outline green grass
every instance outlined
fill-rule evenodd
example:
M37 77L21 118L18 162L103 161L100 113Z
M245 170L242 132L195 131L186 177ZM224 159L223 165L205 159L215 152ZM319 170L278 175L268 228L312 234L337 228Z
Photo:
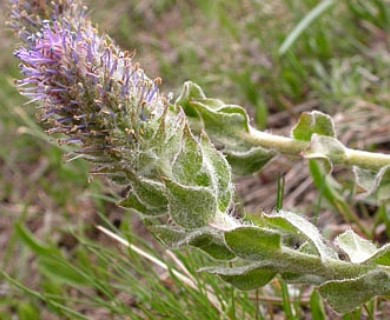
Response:
M15 62L8 48L0 53L0 115L0 227L2 238L0 242L0 319L268 319L282 315L288 319L300 319L310 312L313 319L325 319L333 316L315 292L307 298L307 288L290 286L278 279L265 289L247 293L234 290L215 277L197 272L200 266L213 265L213 261L195 250L174 252L186 269L182 269L139 225L136 219L112 204L119 197L105 181L94 177L90 182L87 164L80 160L64 162L64 149L58 147L54 138L48 138L35 123L33 106L22 106L24 101L13 88L12 79L19 77ZM145 0L127 1L111 0L93 6L92 11L101 28L114 37L124 48L138 50L137 58L151 77L161 76L164 80L164 90L178 93L184 80L190 79L205 87L208 95L248 107L258 127L267 128L269 117L281 110L292 115L278 127L294 124L295 108L302 103L313 102L318 108L330 113L342 113L362 103L389 108L390 66L389 44L390 8L388 2L379 0L368 1L360 0L336 1L316 15L311 15L320 2L315 0L243 1L159 1ZM318 189L318 214L328 208L346 218L357 212L354 201L349 201L350 189L324 183L322 175L313 169L313 177ZM140 255L110 239L96 229L95 225L103 225L168 265L172 269L165 271ZM388 208L384 203L377 211L367 233L372 234L376 225L389 225ZM174 275L174 269L196 279L198 290L194 290ZM343 319L359 319L367 311L363 309ZM283 196L279 193L277 207L281 209ZM9 44L11 35L0 34ZM210 293L217 302L210 303Z

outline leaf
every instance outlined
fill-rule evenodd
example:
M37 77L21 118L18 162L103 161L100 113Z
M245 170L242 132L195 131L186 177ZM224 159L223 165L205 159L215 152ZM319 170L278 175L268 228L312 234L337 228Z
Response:
M360 168L356 167L353 168L355 175L357 184L364 190L367 192L361 196L367 197L372 196L379 201L384 201L390 199L390 165L389 165L382 168L378 171L374 171Z
M306 112L302 113L298 121L298 122L292 130L292 136L298 140L311 141L313 134L317 134L323 136L327 136L335 138L336 134L333 121L330 116L320 112L316 111Z
M346 155L345 148L341 142L334 138L325 136L321 136L317 134L313 134L311 141L307 149L304 149L303 156L308 159L312 159L321 160L324 164L325 168L328 173L332 171L332 162L338 163L342 163Z
M296 41L299 37L310 25L312 23L317 19L336 2L333 0L324 0L320 2L306 15L303 18L292 31L284 41L279 49L279 55L283 56Z
M200 271L218 275L222 279L226 282L241 290L250 290L262 287L267 284L275 277L276 273L268 268L262 267L257 264L247 266L231 268L209 268L201 269Z
M377 264L386 266L390 266L390 244L386 244L388 245L385 245L379 249L368 259L363 263L367 264Z
M243 152L237 151L233 151L227 152L225 150L226 158L231 165L233 169L233 173L240 176L244 176L252 174L259 171L272 159L276 156L276 152L272 150L268 150L261 147L254 147Z
M325 320L328 318L327 317L324 304L317 290L313 290L310 300L310 306L312 317L312 319L319 320Z
M141 203L136 194L132 193L130 191L126 198L118 202L117 205L124 208L129 208L136 211L136 212L142 216L151 216L156 217L160 216L165 215L167 210L161 210L160 208L152 207L145 206L145 205Z
M193 136L187 124L184 129L184 134L183 139L181 143L182 147L173 165L172 170L174 179L179 183L184 185L197 186L210 186L211 182L211 179L208 173L204 170L203 165L203 157L202 152L200 146Z
M322 276L317 275L313 274L309 274L304 272L300 273L289 272L285 272L281 274L283 279L288 283L293 284L303 284L314 285L318 285L322 284L325 280L326 279Z
M18 303L18 308L17 312L18 314L17 318L21 320L37 320L41 319L40 313L34 305L29 303L25 303L21 302L23 303Z
M234 173L240 175L248 175L260 170L265 164L275 156L275 152L254 146L243 138L250 134L249 118L244 108L234 105L227 105L223 101L215 99L207 99L198 85L186 81L182 93L175 103L183 108L191 125L192 131L200 134L202 130L205 130L215 146L221 150L226 155Z
M244 259L255 261L266 259L272 257L276 254L281 251L281 236L276 232L257 227L246 226L237 228L231 231L225 232L225 240L229 248L238 256Z
M321 295L330 305L334 310L340 313L346 313L355 310L375 296L383 296L390 295L390 278L389 273L377 270L368 273L355 279L337 280L329 281L319 287L319 291Z
M213 220L213 218L218 212L217 200L209 188L184 186L170 180L165 180L165 183L167 190L170 214L175 222L179 225L185 228L197 228L205 226Z
M203 228L191 234L185 239L180 243L185 243L194 247L196 247L202 250L208 254L213 258L219 260L230 260L236 257L234 253L228 249L226 244L222 235L218 233L214 230L210 228Z
M184 229L179 228L175 227L167 226L161 225L163 226L153 226L153 225L148 227L148 228L152 234L167 246L170 247L175 247L188 236Z
M200 249L216 260L230 260L236 256L228 249L226 244L222 235L214 229L208 227L200 228L193 232L189 233L182 229L176 227L164 226L152 226L148 228L156 237L166 245L172 247L180 247L185 245L189 245Z
M213 181L213 186L216 191L218 195L218 204L220 212L224 212L230 207L232 200L232 196L233 190L231 172L230 166L222 154L216 150L209 139L206 134L201 134L200 141L202 147L204 164L211 176Z
M368 240L362 238L352 231L353 230L348 230L336 238L335 242L349 257L351 262L355 263L359 263L363 262L371 257L377 250L376 246Z
M41 257L46 256L50 256L54 254L58 254L59 252L56 248L48 246L35 237L33 233L32 233L23 225L21 223L17 223L16 225L15 223L15 231L19 239L27 246L36 254Z
M166 198L164 185L158 182L138 176L136 173L130 171L126 171L126 176L130 179L132 188L133 188L132 193L134 193L139 202L145 207L151 211L160 211L162 214L167 212L167 198ZM124 201L120 203L121 206L126 207L131 206L131 203L127 203L125 199Z
M82 286L89 286L90 282L80 269L70 264L61 257L52 256L54 257L44 257L39 260L39 267L42 273L49 277L55 281L77 287Z
M312 224L308 221L302 217L296 214L289 212L283 211L270 215L264 215L266 222L270 227L277 228L284 231L297 237L302 238L310 242L318 253L323 261L332 258L337 258L337 253L330 248L325 245L323 238L317 228Z

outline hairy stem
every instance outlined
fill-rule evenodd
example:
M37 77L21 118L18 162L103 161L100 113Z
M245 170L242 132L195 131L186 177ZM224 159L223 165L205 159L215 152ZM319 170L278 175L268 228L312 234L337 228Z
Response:
M255 146L259 146L267 149L271 149L283 154L300 156L309 146L310 142L271 134L259 131L253 128L250 128L250 132L242 137L244 139L249 143ZM342 158L338 157L333 158L331 154L329 156L332 163L353 166L357 166L362 168L376 170L386 166L390 164L390 154L377 153L373 153L365 151L345 148L345 157Z

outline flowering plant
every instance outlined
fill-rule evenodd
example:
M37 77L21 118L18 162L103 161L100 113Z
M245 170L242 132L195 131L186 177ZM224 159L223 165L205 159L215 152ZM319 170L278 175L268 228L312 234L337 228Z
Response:
M14 53L21 62L21 70L25 78L16 82L20 92L39 105L38 118L49 134L61 134L59 142L74 145L73 156L84 158L94 164L93 173L106 175L118 184L130 187L130 191L118 205L139 213L152 233L168 246L178 247L187 245L199 248L221 263L220 267L204 268L204 272L215 274L239 289L248 290L267 285L278 273L288 282L315 285L321 294L335 310L342 313L351 311L376 295L390 295L390 245L379 248L350 230L338 236L333 245L328 245L316 227L299 215L281 210L273 214L263 214L259 217L238 219L231 215L233 188L232 175L247 175L259 171L278 154L321 160L329 173L334 165L352 166L359 185L378 201L387 201L390 197L390 155L349 149L338 140L331 117L319 112L303 113L289 138L274 135L251 128L246 110L239 106L226 104L220 100L207 98L201 88L192 82L185 83L182 92L175 101L165 98L159 91L160 79L150 80L133 58L133 54L121 50L109 36L99 34L89 20L86 9L79 0L45 2L28 0L13 0L10 25L18 34L24 45Z

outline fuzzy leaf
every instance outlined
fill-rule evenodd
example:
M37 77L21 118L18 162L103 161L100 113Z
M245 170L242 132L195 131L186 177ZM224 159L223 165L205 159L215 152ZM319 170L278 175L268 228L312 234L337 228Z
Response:
M137 176L136 174L130 171L125 172L131 183L133 190L132 190L141 205L145 207L152 212L160 211L160 215L167 212L167 198L166 198L164 185L155 181ZM124 207L131 207L133 199L129 199L129 202L123 201L120 205Z
M235 258L235 254L228 249L223 237L223 236L210 228L203 228L189 235L186 239L182 240L181 244L187 244L198 248L202 250L208 254L213 258L219 260L230 260Z
M232 260L235 256L226 246L223 236L213 229L208 227L200 228L193 232L189 233L182 229L176 227L164 226L152 226L148 228L156 237L166 245L172 247L179 247L189 245L200 249L208 254L213 258L217 260Z
M167 189L170 213L175 222L179 225L185 228L197 228L205 226L211 221L218 211L216 198L209 189L200 187L194 187L184 186L170 180L165 180L165 184Z
M266 222L268 225L288 233L296 237L309 241L323 260L331 258L337 258L337 254L330 248L325 245L323 238L317 228L312 224L301 216L289 212L281 211L271 215L265 215Z
M384 167L376 172L371 170L363 169L358 167L354 167L354 171L356 178L357 183L362 189L366 191L365 196L372 196L379 201L384 201L390 199L390 165Z
M313 133L311 141L308 148L303 152L303 156L308 159L315 159L323 161L325 168L327 172L332 172L332 162L341 162L345 157L345 147L341 142L336 139L332 137L322 136Z
M238 256L244 259L255 261L266 259L272 257L281 250L281 237L279 234L269 230L256 227L248 226L246 227L240 227L225 233L225 240L229 248Z
M260 267L256 264L253 265L240 267L230 268L207 268L200 270L208 273L217 275L226 282L241 290L250 290L258 288L263 286L270 282L275 276L277 273L265 267Z
M330 116L317 111L308 112L302 113L297 123L292 131L292 136L298 140L311 141L313 134L315 134L323 136L336 137L336 134L332 118Z
M182 241L187 237L187 233L183 229L175 227L167 226L161 225L163 226L153 226L153 225L148 228L153 234L156 238L163 242L166 246L171 247L175 247Z
M201 140L200 142L202 147L204 164L211 176L213 181L213 187L218 195L218 202L220 212L225 212L231 205L233 189L231 181L231 172L230 167L223 155L216 150L209 139L206 134L201 134Z
M355 279L337 280L327 282L319 287L319 291L321 295L331 306L334 310L340 313L346 313L354 310L371 299L376 296L381 296L390 295L390 277L389 273L382 271L373 271Z
M312 274L302 273L296 273L284 272L286 273L282 273L282 278L287 282L291 284L302 284L315 285L319 285L323 283L324 281L324 277Z
M335 243L349 256L351 262L356 263L360 263L366 260L372 256L377 250L376 246L371 242L367 240L362 238L355 233L351 229L336 237Z
M220 148L227 157L234 173L240 175L248 175L260 170L265 164L275 156L275 152L256 147L255 149L252 144L245 141L242 137L249 134L250 130L249 122L249 118L244 108L234 105L226 105L223 101L215 99L207 99L199 86L190 82L186 82L181 95L175 103L183 108L191 124L192 130L200 133L203 128L212 140L213 144Z
M389 267L390 265L390 244L386 244L388 245L385 245L379 249L368 259L363 263L367 264L377 264L387 266Z
M255 147L242 152L238 151L225 152L227 160L231 165L233 169L233 173L240 176L244 176L249 175L261 170L270 160L276 156L276 153L272 150L268 150L261 147Z
M185 126L184 130L184 134L182 144L182 148L179 153L174 163L172 168L173 174L174 179L179 183L184 185L195 186L209 186L211 183L211 178L203 168L203 157L202 152L200 146L193 136L188 126Z
M164 215L167 211L167 209L161 210L161 208L151 207L152 206L147 206L141 203L136 194L131 194L131 191L128 196L116 204L120 207L127 208L134 210L139 214L142 216L153 216L155 217Z

